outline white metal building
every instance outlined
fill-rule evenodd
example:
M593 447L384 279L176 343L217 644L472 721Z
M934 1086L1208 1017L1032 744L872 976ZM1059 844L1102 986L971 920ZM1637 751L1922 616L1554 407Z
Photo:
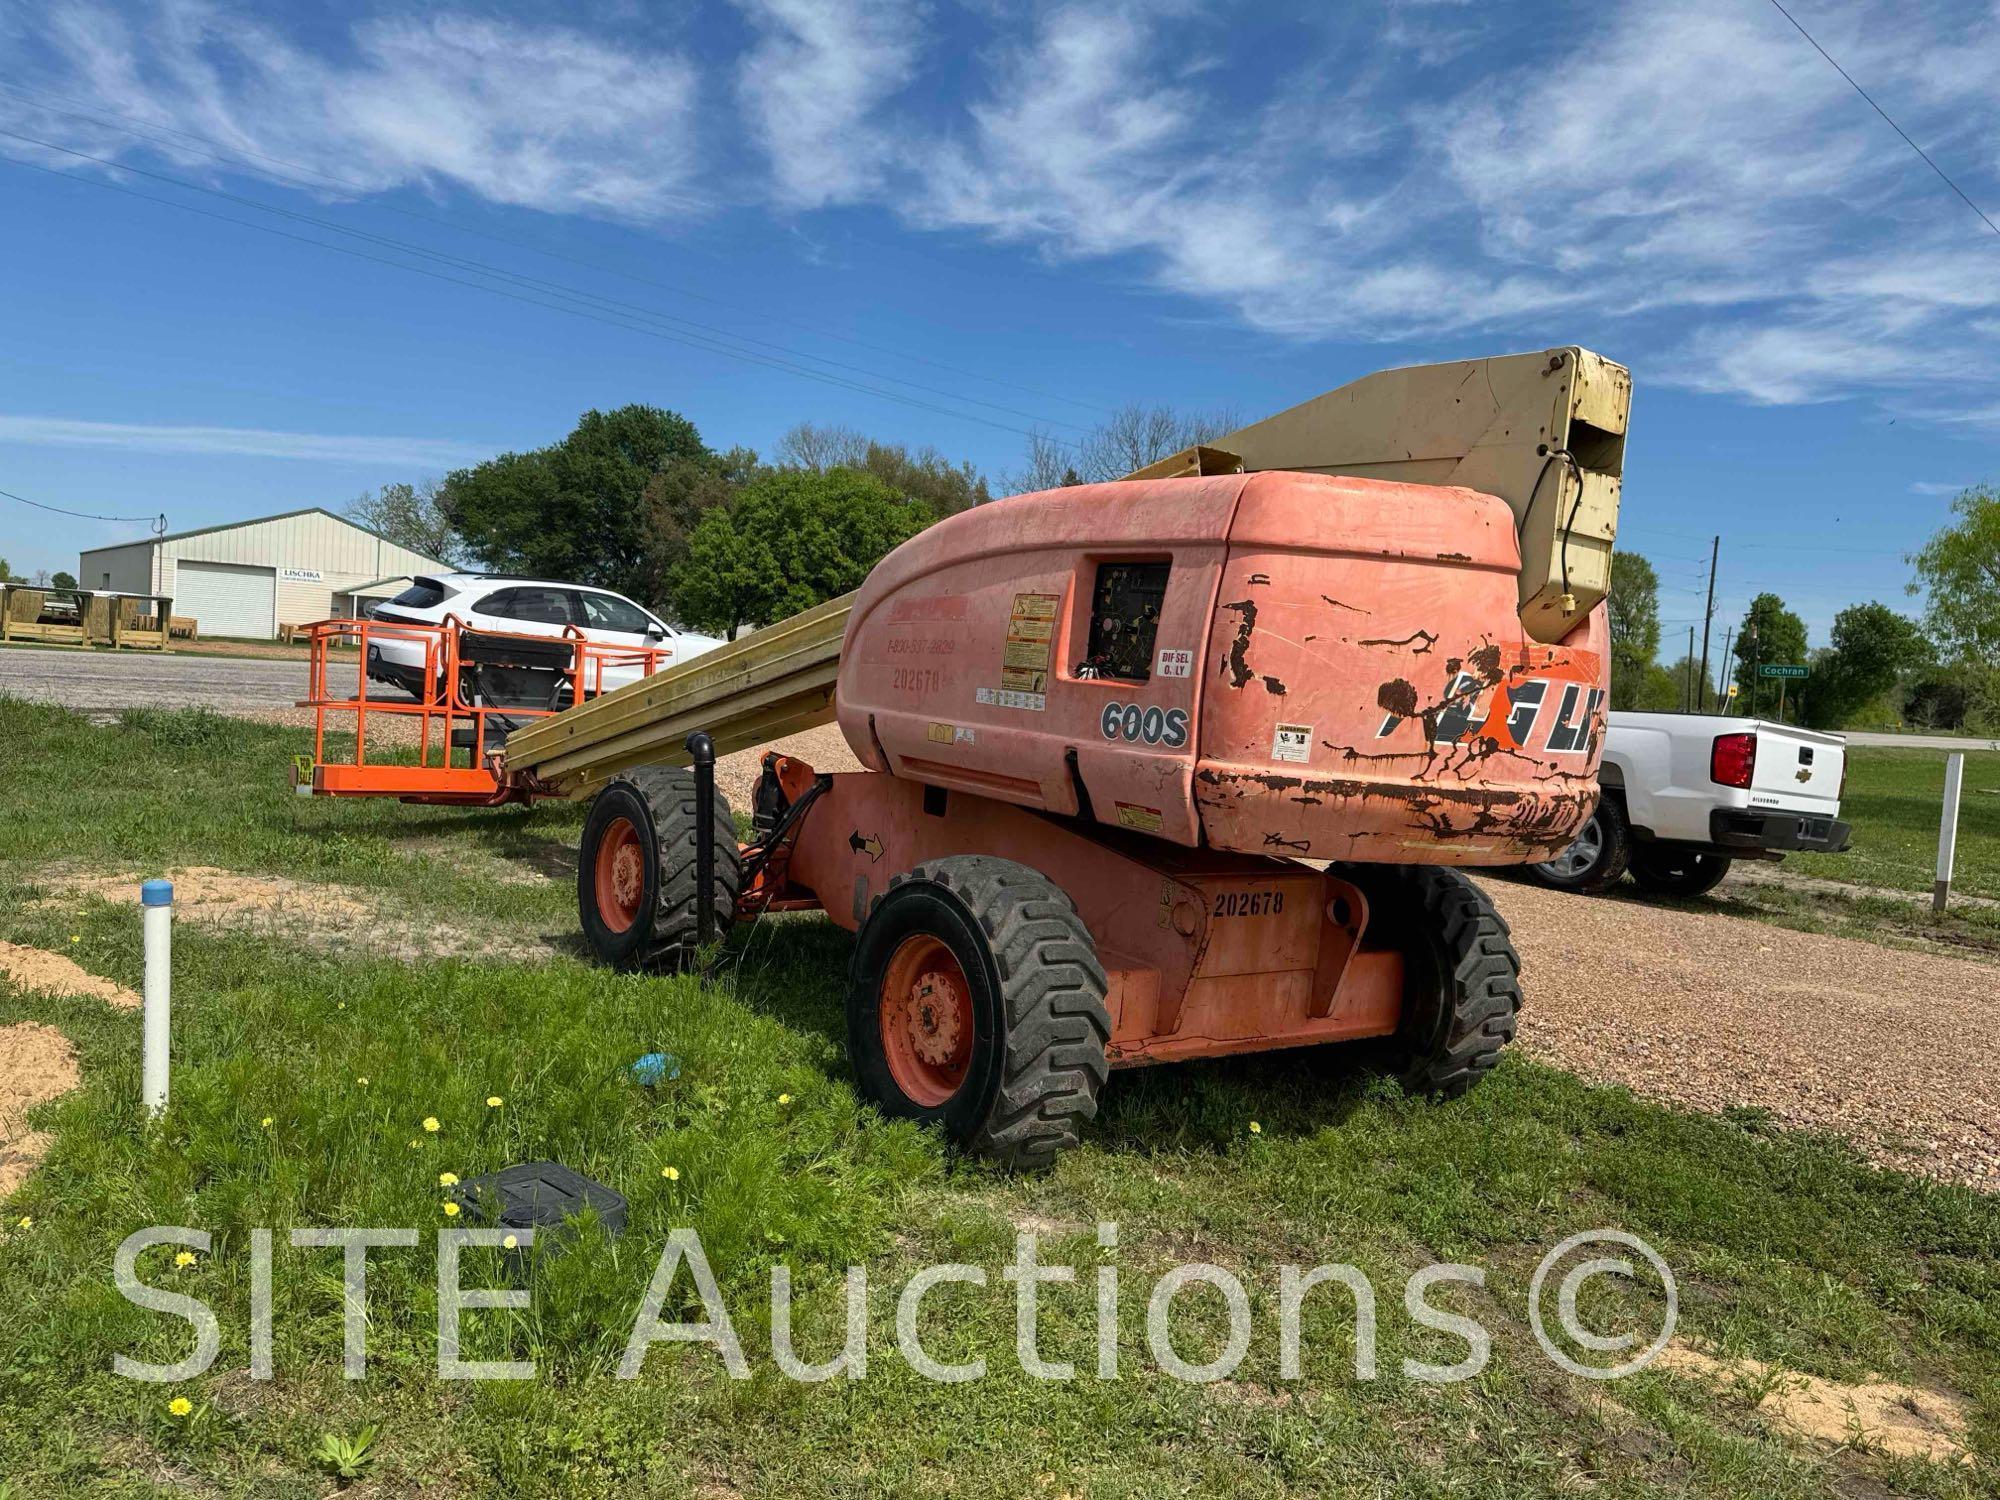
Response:
M188 531L81 553L77 577L82 588L172 596L172 615L193 618L202 635L272 638L281 624L300 624L353 612L355 593L403 575L448 571L448 565L408 549L327 510L317 507L225 525Z

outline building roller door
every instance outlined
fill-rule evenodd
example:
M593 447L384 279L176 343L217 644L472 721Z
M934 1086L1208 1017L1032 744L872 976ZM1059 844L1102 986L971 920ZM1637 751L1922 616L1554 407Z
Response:
M181 561L177 564L173 613L194 618L203 636L234 636L269 639L275 636L275 569L207 562Z

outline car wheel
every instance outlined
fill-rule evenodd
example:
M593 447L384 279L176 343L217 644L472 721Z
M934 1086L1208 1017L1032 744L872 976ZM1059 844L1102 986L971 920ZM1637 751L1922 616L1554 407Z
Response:
M1553 859L1523 867L1532 880L1549 888L1591 894L1601 893L1615 883L1627 869L1631 851L1630 829L1620 799L1607 794L1573 842Z
M1719 884L1734 863L1726 856L1668 848L1642 848L1633 851L1629 872L1641 887L1654 893L1688 897L1705 894Z

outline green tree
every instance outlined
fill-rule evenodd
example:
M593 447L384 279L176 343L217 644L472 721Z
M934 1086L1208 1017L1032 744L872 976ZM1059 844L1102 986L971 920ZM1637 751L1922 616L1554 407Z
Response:
M1927 664L1932 656L1931 646L1916 623L1875 601L1848 607L1835 616L1828 649L1815 654L1804 703L1806 721L1814 727L1839 728L1871 701L1896 684L1900 675Z
M1921 551L1909 558L1917 573L1907 592L1926 596L1924 627L1947 659L1975 664L2000 662L2000 489L1984 484L1963 491L1950 507L1958 522L1939 529Z
M1766 664L1804 664L1807 660L1807 632L1801 617L1787 608L1778 594L1766 592L1755 597L1745 615L1732 651L1737 664L1733 676L1740 690L1737 711L1745 714L1776 706L1779 696L1777 688L1765 682L1760 690L1759 666Z
M0 582L8 582L13 580L13 575L9 563L4 557L0 557Z
M880 443L851 428L802 423L785 433L778 447L779 466L825 473L835 468L846 468L872 474L902 495L929 505L939 515L951 514L992 498L986 481L968 461L954 465L932 446L912 451L904 445Z
M764 473L740 489L729 504L709 509L694 528L685 556L672 576L679 617L698 628L730 634L745 624L767 625L858 587L878 559L936 518L930 506L900 495L875 476L841 468L819 475L799 468Z
M563 441L530 453L508 453L446 477L439 498L444 516L465 539L470 553L490 568L596 585L650 598L649 578L657 574L657 561L649 552L648 484L675 460L709 457L694 425L674 412L633 404L611 412L588 411Z
M671 458L648 481L643 493L645 565L638 595L656 604L663 612L679 615L674 586L674 572L687 553L691 538L703 515L715 508L727 505L738 489L761 472L755 451L738 447L725 453Z
M465 539L458 534L444 508L440 481L428 479L416 483L400 482L382 485L375 493L363 493L345 508L344 517L396 544L445 564L456 565L466 561L468 551Z
M1647 691L1650 701L1644 706L1655 711L1692 711L1697 705L1701 674L1701 664L1698 657L1684 654L1664 669L1662 678L1647 677Z
M1640 554L1622 551L1614 553L1607 602L1611 658L1611 708L1636 709L1646 692L1648 670L1655 665L1661 634L1658 601L1658 578L1650 562Z
M79 586L75 576L66 571L59 570L52 575L51 583L55 587L61 589L75 589Z

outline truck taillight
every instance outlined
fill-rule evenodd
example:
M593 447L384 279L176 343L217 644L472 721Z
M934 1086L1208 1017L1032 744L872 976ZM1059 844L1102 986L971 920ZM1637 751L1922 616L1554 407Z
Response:
M1712 741L1710 777L1717 784L1741 788L1751 787L1756 757L1756 737L1754 733L1732 733L1718 736Z

